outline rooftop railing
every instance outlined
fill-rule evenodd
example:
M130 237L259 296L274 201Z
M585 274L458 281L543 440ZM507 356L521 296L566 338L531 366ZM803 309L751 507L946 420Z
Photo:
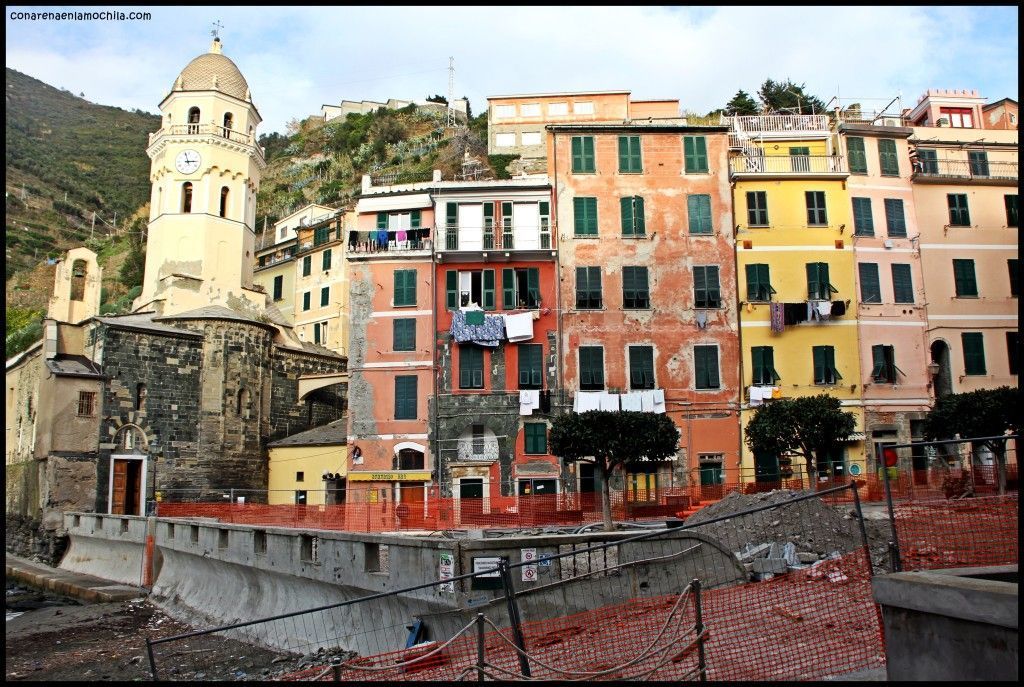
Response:
M827 156L794 155L782 156L761 156L755 155L730 158L730 174L790 174L794 175L809 174L842 174L849 173L844 156L837 155Z

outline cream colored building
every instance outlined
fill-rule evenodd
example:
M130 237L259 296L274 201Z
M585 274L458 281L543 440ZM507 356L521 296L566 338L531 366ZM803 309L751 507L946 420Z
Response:
M272 505L280 504L317 505L344 503L345 499L348 448L346 442L346 417L331 423L272 442L268 444L269 456L268 503Z
M294 260L294 321L295 331L300 340L321 345L337 353L346 354L348 339L348 273L345 260L348 234L354 215L338 210L331 210L329 214L308 225L297 228L297 250Z
M255 238L254 229L256 197L265 160L255 134L261 119L245 80L235 64L221 53L220 39L215 39L209 52L196 58L185 67L160 105L162 119L160 130L150 135L147 153L151 159L152 194L143 292L135 303L135 310L154 310L166 316L217 303L262 308L266 302L263 294L253 288Z

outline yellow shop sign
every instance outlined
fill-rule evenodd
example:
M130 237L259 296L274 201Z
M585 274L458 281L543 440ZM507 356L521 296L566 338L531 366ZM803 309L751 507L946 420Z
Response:
M349 472L347 478L349 482L358 481L429 481L432 474L428 471L385 471L383 472Z

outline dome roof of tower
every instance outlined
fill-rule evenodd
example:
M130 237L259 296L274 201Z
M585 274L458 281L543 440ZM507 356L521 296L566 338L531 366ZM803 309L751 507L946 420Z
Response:
M210 52L196 57L184 68L175 82L172 91L189 91L216 90L242 100L250 100L248 84L238 68L232 60L220 53L220 41L215 39Z

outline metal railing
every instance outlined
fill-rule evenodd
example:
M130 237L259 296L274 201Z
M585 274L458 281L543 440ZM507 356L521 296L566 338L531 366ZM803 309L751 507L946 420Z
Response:
M751 134L767 133L810 132L829 132L829 117L825 115L787 115L774 114L768 115L723 117L723 123L738 131L744 131Z
M729 160L730 174L844 174L848 173L845 157L838 155L827 156L793 155L780 155L772 156L750 155L734 157Z
M428 182L433 180L433 172L418 172L396 171L394 172L382 173L371 177L371 186L387 186L399 184L406 184Z
M262 153L262 149L256 144L255 136L226 127L214 124L204 124L194 123L192 124L182 124L165 127L150 135L150 140L161 135L169 135L173 136L184 135L212 135L228 140L253 146Z
M917 179L924 178L984 179L1009 180L1018 180L1018 163L1012 162L974 162L966 160L918 160L915 164L913 170L913 178Z
M437 227L438 234L444 234L444 239L441 243L446 251L469 250L512 250L535 249L548 250L552 248L552 236L549 228L545 231L543 227L536 233L537 239L534 247L528 248L522 245L522 241L517 242L513 231L504 231L499 234L493 231L484 230L481 243L479 248L470 248L466 246L458 225L443 225ZM468 227L462 227L463 231Z

